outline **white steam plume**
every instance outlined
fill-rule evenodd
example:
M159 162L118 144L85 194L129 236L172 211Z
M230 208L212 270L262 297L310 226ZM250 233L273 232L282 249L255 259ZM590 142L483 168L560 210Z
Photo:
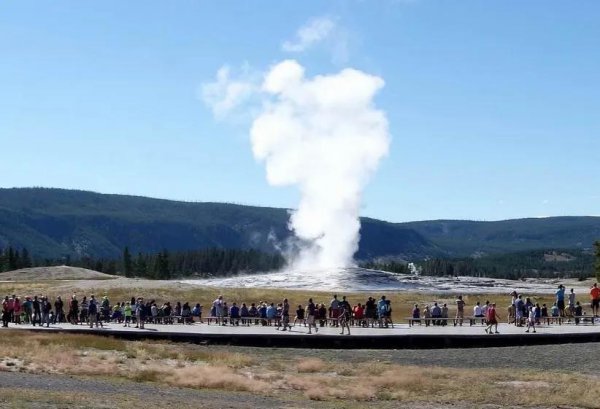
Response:
M384 84L383 79L352 69L345 69L337 74L305 78L303 67L294 60L286 60L272 67L264 79L261 90L270 96L258 117L254 120L251 130L251 141L255 158L265 162L268 182L274 186L297 185L302 193L298 209L291 214L290 227L301 241L299 258L293 261L293 268L320 269L352 266L359 239L359 213L362 192L382 157L387 154L390 140L385 113L374 108L373 99L376 93Z

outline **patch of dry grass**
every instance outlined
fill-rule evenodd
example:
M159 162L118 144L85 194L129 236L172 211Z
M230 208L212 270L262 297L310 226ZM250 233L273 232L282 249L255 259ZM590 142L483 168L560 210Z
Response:
M301 399L351 402L374 401L395 401L406 403L460 404L464 402L474 405L510 401L512 405L549 406L574 405L598 409L597 392L600 388L600 377L594 378L571 373L529 371L472 369L406 366L376 361L348 362L334 356L315 357L309 354L306 359L301 352L260 350L252 354L240 352L249 350L241 348L210 347L162 342L125 341L85 334L32 333L12 330L0 332L0 345L12 345L0 351L0 370L111 377L144 382L154 382L173 386L247 392L264 395L276 395L282 393Z
M323 372L328 370L328 366L322 359L318 358L302 358L297 362L296 368L299 373L312 373Z
M175 369L168 372L165 376L164 381L170 385L199 388L206 388L236 391L244 391L262 393L267 393L271 390L271 386L266 382L256 379L252 379L247 376L237 373L230 367L218 365L194 365Z
M597 392L600 388L600 379L591 380L579 375L546 372L542 373L525 371L517 374L510 370L485 370L389 365L383 365L383 371L374 371L370 374L357 370L358 375L346 376L339 376L304 373L287 376L282 387L302 392L306 398L319 401L336 400L358 401L389 400L418 403L418 402L459 404L464 401L476 405L511 401L511 405L537 405L550 406L573 405L594 408L600 407L597 397Z

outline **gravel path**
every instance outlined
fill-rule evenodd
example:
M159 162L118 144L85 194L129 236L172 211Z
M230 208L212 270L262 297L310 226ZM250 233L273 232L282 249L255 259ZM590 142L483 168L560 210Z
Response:
M465 368L497 368L532 369L576 372L594 374L600 374L600 343L582 343L580 344L569 344L489 348L449 349L439 350L410 350L376 351L364 356L375 355L380 359L403 365L434 366ZM340 358L349 360L353 356L361 356L363 351L346 351L340 351Z
M487 348L417 350L402 349L398 350L310 350L310 352L294 349L249 348L239 347L238 351L263 359L276 356L282 359L300 359L307 356L320 357L326 360L337 360L341 362L353 362L380 361L403 365L434 366L465 368L497 368L530 369L577 372L596 375L600 374L600 343L580 343L574 344Z
M154 407L165 407L173 405L177 407L218 408L255 408L258 404L262 408L271 409L289 407L292 402L287 402L283 399L268 397L263 397L246 393L228 392L213 390L201 390L182 388L166 387L151 383L139 383L128 381L112 381L95 378L85 378L62 375L41 375L13 372L0 372L0 388L5 389L11 388L31 391L77 393L87 396L103 395L108 400L107 407L112 407L119 404L119 396L138 399L143 402L154 402Z

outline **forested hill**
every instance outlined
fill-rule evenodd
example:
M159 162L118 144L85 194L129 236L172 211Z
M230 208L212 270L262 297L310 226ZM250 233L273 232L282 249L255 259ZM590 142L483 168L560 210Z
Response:
M71 190L35 188L0 189L0 248L11 246L18 249L25 246L32 255L53 258L69 256L119 257L126 246L133 252L155 253L165 249L173 251L207 248L240 249L254 249L265 252L273 252L278 241L283 242L290 234L287 229L288 213L286 209L247 206L218 203L190 203L121 195L110 195ZM511 220L499 222L447 221L429 221L399 224L366 218L362 219L360 248L356 258L364 260L385 257L413 260L428 257L461 257L479 254L495 254L534 249L549 249L590 248L594 240L600 239L600 217L562 217L556 218Z
M547 249L590 249L595 241L600 239L600 217L553 217L549 218L534 218L489 222L444 220L415 222L402 224L403 227L413 229L440 247L450 256L458 257L510 253L528 250Z
M0 189L0 248L11 246L17 249L26 247L33 256L55 258L69 255L74 257L85 256L113 258L121 255L126 245L133 252L155 253L164 249L175 251L208 248L239 249L253 249L265 252L271 252L290 235L287 226L289 215L286 209L247 206L218 203L191 203L121 195L110 195L71 190L36 188ZM382 221L365 219L362 226L362 238L357 256L364 259L390 255L410 259L426 254L435 255L442 254L441 250L413 230Z

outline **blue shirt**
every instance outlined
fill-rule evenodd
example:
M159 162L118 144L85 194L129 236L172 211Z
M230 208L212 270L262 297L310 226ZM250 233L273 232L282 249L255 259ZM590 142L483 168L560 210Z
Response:
M230 317L235 318L239 318L239 307L235 306L232 306L230 309Z

